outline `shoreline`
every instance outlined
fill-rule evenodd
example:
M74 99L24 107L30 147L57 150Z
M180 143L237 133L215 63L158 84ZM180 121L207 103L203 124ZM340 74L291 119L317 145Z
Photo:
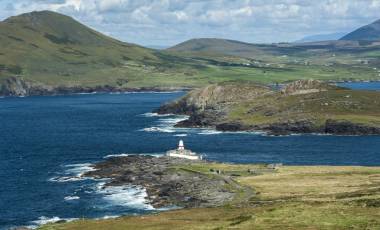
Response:
M85 95L89 95L116 94L128 94L149 93L174 93L187 92L191 90L191 88L180 88L176 89L166 89L168 90L162 89L136 89L130 89L118 91L98 91L84 92L86 91L81 92L61 93L51 93L41 94L21 95L0 95L0 98L14 98L35 97L45 97L66 96Z
M168 229L179 223L184 224L190 229L194 226L206 226L210 223L214 226L235 226L244 229L253 229L246 226L249 222L253 226L271 226L271 222L278 227L286 221L286 226L298 229L307 221L307 227L313 226L317 229L323 229L323 226L336 226L344 229L350 225L360 226L361 221L368 223L367 219L356 219L356 215L360 214L361 218L366 217L378 220L378 211L380 207L378 200L380 181L380 167L346 166L327 166L323 165L305 166L271 165L266 166L254 164L232 164L213 162L209 162L201 167L196 163L190 165L188 169L196 170L206 175L215 175L208 169L213 168L221 169L224 174L233 176L239 184L255 190L255 195L247 200L242 199L228 205L209 207L192 207L173 210L168 210L135 216L125 215L109 219L81 219L68 222L62 221L39 226L38 229L78 229L85 227L89 228L99 226L103 229L123 228L122 226L133 226L137 228L150 229L149 226L159 226ZM327 213L335 216L329 220ZM304 217L300 219L296 217L305 213ZM270 223L262 220L268 220L270 217ZM376 226L378 221L372 222ZM368 184L362 182L369 180ZM322 219L319 221L312 221L316 219ZM342 222L347 224L342 227ZM272 216L276 213L276 219ZM350 221L345 222L346 218Z
M198 87L141 87L123 88L112 86L107 85L90 87L84 86L50 86L34 83L29 82L22 79L10 78L11 82L6 84L16 84L16 86L12 85L12 87L6 85L2 85L0 89L0 98L15 97L44 96L62 96L67 95L90 94L105 94L109 93L111 94L134 93L163 93L184 92L188 92ZM380 82L380 79L376 80L371 80L356 79L352 80L326 80L322 81L330 84L353 83L376 83ZM278 85L282 87L292 81L275 84L275 82L266 84L262 84L271 87Z
M235 190L240 188L228 175L224 176L216 174L211 178L200 172L192 169L192 165L199 165L200 168L213 163L205 160L192 160L162 156L140 155L131 154L126 156L117 156L109 157L104 160L93 165L94 170L84 173L82 177L88 177L96 179L109 179L102 188L130 185L135 186L140 186L146 190L148 202L154 208L181 207L186 208L219 206L231 202L235 199ZM221 188L226 186L231 188L227 190ZM213 196L208 195L213 193Z

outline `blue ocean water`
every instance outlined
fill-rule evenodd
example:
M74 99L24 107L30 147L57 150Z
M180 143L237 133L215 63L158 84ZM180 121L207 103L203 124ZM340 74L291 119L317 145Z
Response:
M376 81L378 82L351 82L339 83L336 85L340 86L345 87L352 89L361 90L371 90L380 91L380 81Z
M34 226L51 221L86 217L93 218L106 218L126 214L137 214L155 211L144 201L144 189L133 187L118 187L110 189L102 189L103 181L96 181L89 179L81 179L77 176L87 170L91 170L90 163L98 162L110 155L137 153L159 154L175 147L179 139L183 139L188 148L205 155L207 159L228 162L246 163L265 162L270 163L274 162L295 165L365 165L369 166L380 165L380 136L359 136L297 135L278 137L267 136L259 133L223 133L205 129L174 129L173 124L184 117L178 116L159 116L149 113L161 104L178 97L184 93L176 93L150 93L106 94L59 96L15 98L0 98L0 229L23 225Z

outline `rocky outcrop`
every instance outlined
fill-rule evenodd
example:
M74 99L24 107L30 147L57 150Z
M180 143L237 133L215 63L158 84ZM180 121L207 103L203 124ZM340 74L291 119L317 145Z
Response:
M349 121L345 121L333 120L330 119L326 121L325 128L325 133L341 135L379 135L380 133L380 127L375 127L362 124L353 123Z
M25 82L23 79L16 77L12 77L4 80L4 81L1 85L0 95L7 96L24 96L28 94L28 91L30 87L29 83Z
M318 80L308 79L310 80L298 80L285 85L286 86L281 89L281 93L282 93L286 95L298 95L311 93L315 93L325 91L329 90L327 89L338 88L334 86Z
M275 93L268 87L260 85L236 83L230 83L228 84L214 84L203 88L190 91L187 95L173 102L162 105L161 107L154 111L160 114L177 114L190 115L189 119L181 122L176 125L179 127L210 127L218 125L229 112L230 107L240 102L255 98L263 95Z
M137 155L132 155L127 157L116 157L94 165L96 171L91 171L85 174L84 177L105 178L110 178L110 180L105 186L135 185L144 187L147 192L149 202L155 207L162 207L174 205L182 207L209 207L222 205L233 200L238 195L236 191L241 191L242 187L227 176L218 175L212 176L188 169L185 167L194 163L201 164L208 164L203 161L195 161L178 158L161 157L157 157Z

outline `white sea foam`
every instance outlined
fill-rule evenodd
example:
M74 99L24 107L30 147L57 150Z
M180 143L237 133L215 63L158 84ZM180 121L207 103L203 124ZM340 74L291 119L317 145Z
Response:
M84 180L88 178L83 177L83 174L90 171L94 171L95 170L90 163L83 163L81 164L71 164L64 166L66 168L63 174L63 175L50 178L49 181L54 182L70 182Z
M34 229L42 225L48 224L51 223L55 223L60 221L64 221L68 222L73 221L78 219L76 218L67 218L63 219L59 217L51 217L51 218L44 216L40 216L38 220L32 221L31 220L32 225L26 227L33 229Z
M177 134L173 136L182 137L186 137L188 135L186 134Z
M96 218L96 220L107 219L112 219L120 217L121 216L115 215L108 215L104 216L100 218Z
M151 113L145 113L140 116L147 117L164 117L173 116L173 114L165 114Z
M160 132L169 133L173 133L175 132L174 128L173 128L169 126L164 128L158 127L154 127L144 128L139 131L152 132Z
M64 166L67 168L66 172L69 173L74 174L78 177L80 177L85 173L90 171L94 171L95 170L92 165L93 164L87 163L83 163L79 164L71 164Z
M85 178L73 176L59 176L57 177L53 177L48 180L51 182L70 182L83 180Z
M99 92L94 91L92 92L86 92L80 93L76 93L74 94L83 95L87 95L96 94Z
M220 134L224 133L222 131L210 130L203 130L197 134L204 135L213 135Z
M114 186L104 187L105 182L101 182L97 184L97 192L103 195L103 199L112 205L125 206L143 210L154 210L153 206L148 203L147 196L148 198L145 188L138 186Z
M132 154L122 153L120 154L110 154L103 157L103 158L107 158L120 157L126 157Z
M177 123L188 119L190 117L183 115L178 115L180 116L176 116L171 118L163 118L159 119L159 121L158 122L162 124L169 124L173 125L177 124Z
M178 131L184 132L187 129L178 128L174 127L177 123L185 120L188 119L188 116L182 115L174 115L176 116L170 115L167 116L165 115L166 118L161 118L157 121L157 125L150 127L141 129L140 131L151 132L157 132L170 133L174 133ZM154 116L156 115L151 115Z
M73 200L77 200L81 198L78 196L66 196L65 198L64 196L64 200L68 201Z
M132 155L143 155L148 156L159 157L163 155L161 154L150 153L138 154L134 154L122 153L120 154L110 154L103 157L104 158L120 157L126 157Z

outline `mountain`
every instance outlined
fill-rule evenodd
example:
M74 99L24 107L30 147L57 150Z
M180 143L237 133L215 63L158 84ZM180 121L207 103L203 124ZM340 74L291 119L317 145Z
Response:
M124 62L128 60L139 62L156 61L159 59L152 50L132 44L121 42L95 31L67 16L53 12L45 11L28 13L8 18L0 23L0 80L4 88L4 82L12 82L13 85L21 85L10 77L17 77L22 80L22 86L25 82L45 85L46 90L50 86L54 87L58 85L70 87L79 86L94 86L111 84L116 80L112 79L104 80L100 73L108 75ZM120 82L122 82L122 74L118 73L114 73L114 77L121 78Z
M231 55L245 57L252 57L253 54L257 55L264 54L263 50L262 50L261 46L266 46L268 45L263 45L247 43L239 41L225 39L211 38L198 38L196 39L192 39L176 45L167 49L171 51L184 52L192 52L215 53Z
M326 41L338 40L340 38L346 34L347 33L340 32L339 33L323 34L319 34L315 35L307 36L299 40L295 41L295 43L313 42Z
M360 41L358 40L369 41L380 41L380 20L378 20L368 25L362 27L342 37L340 40L355 40Z

